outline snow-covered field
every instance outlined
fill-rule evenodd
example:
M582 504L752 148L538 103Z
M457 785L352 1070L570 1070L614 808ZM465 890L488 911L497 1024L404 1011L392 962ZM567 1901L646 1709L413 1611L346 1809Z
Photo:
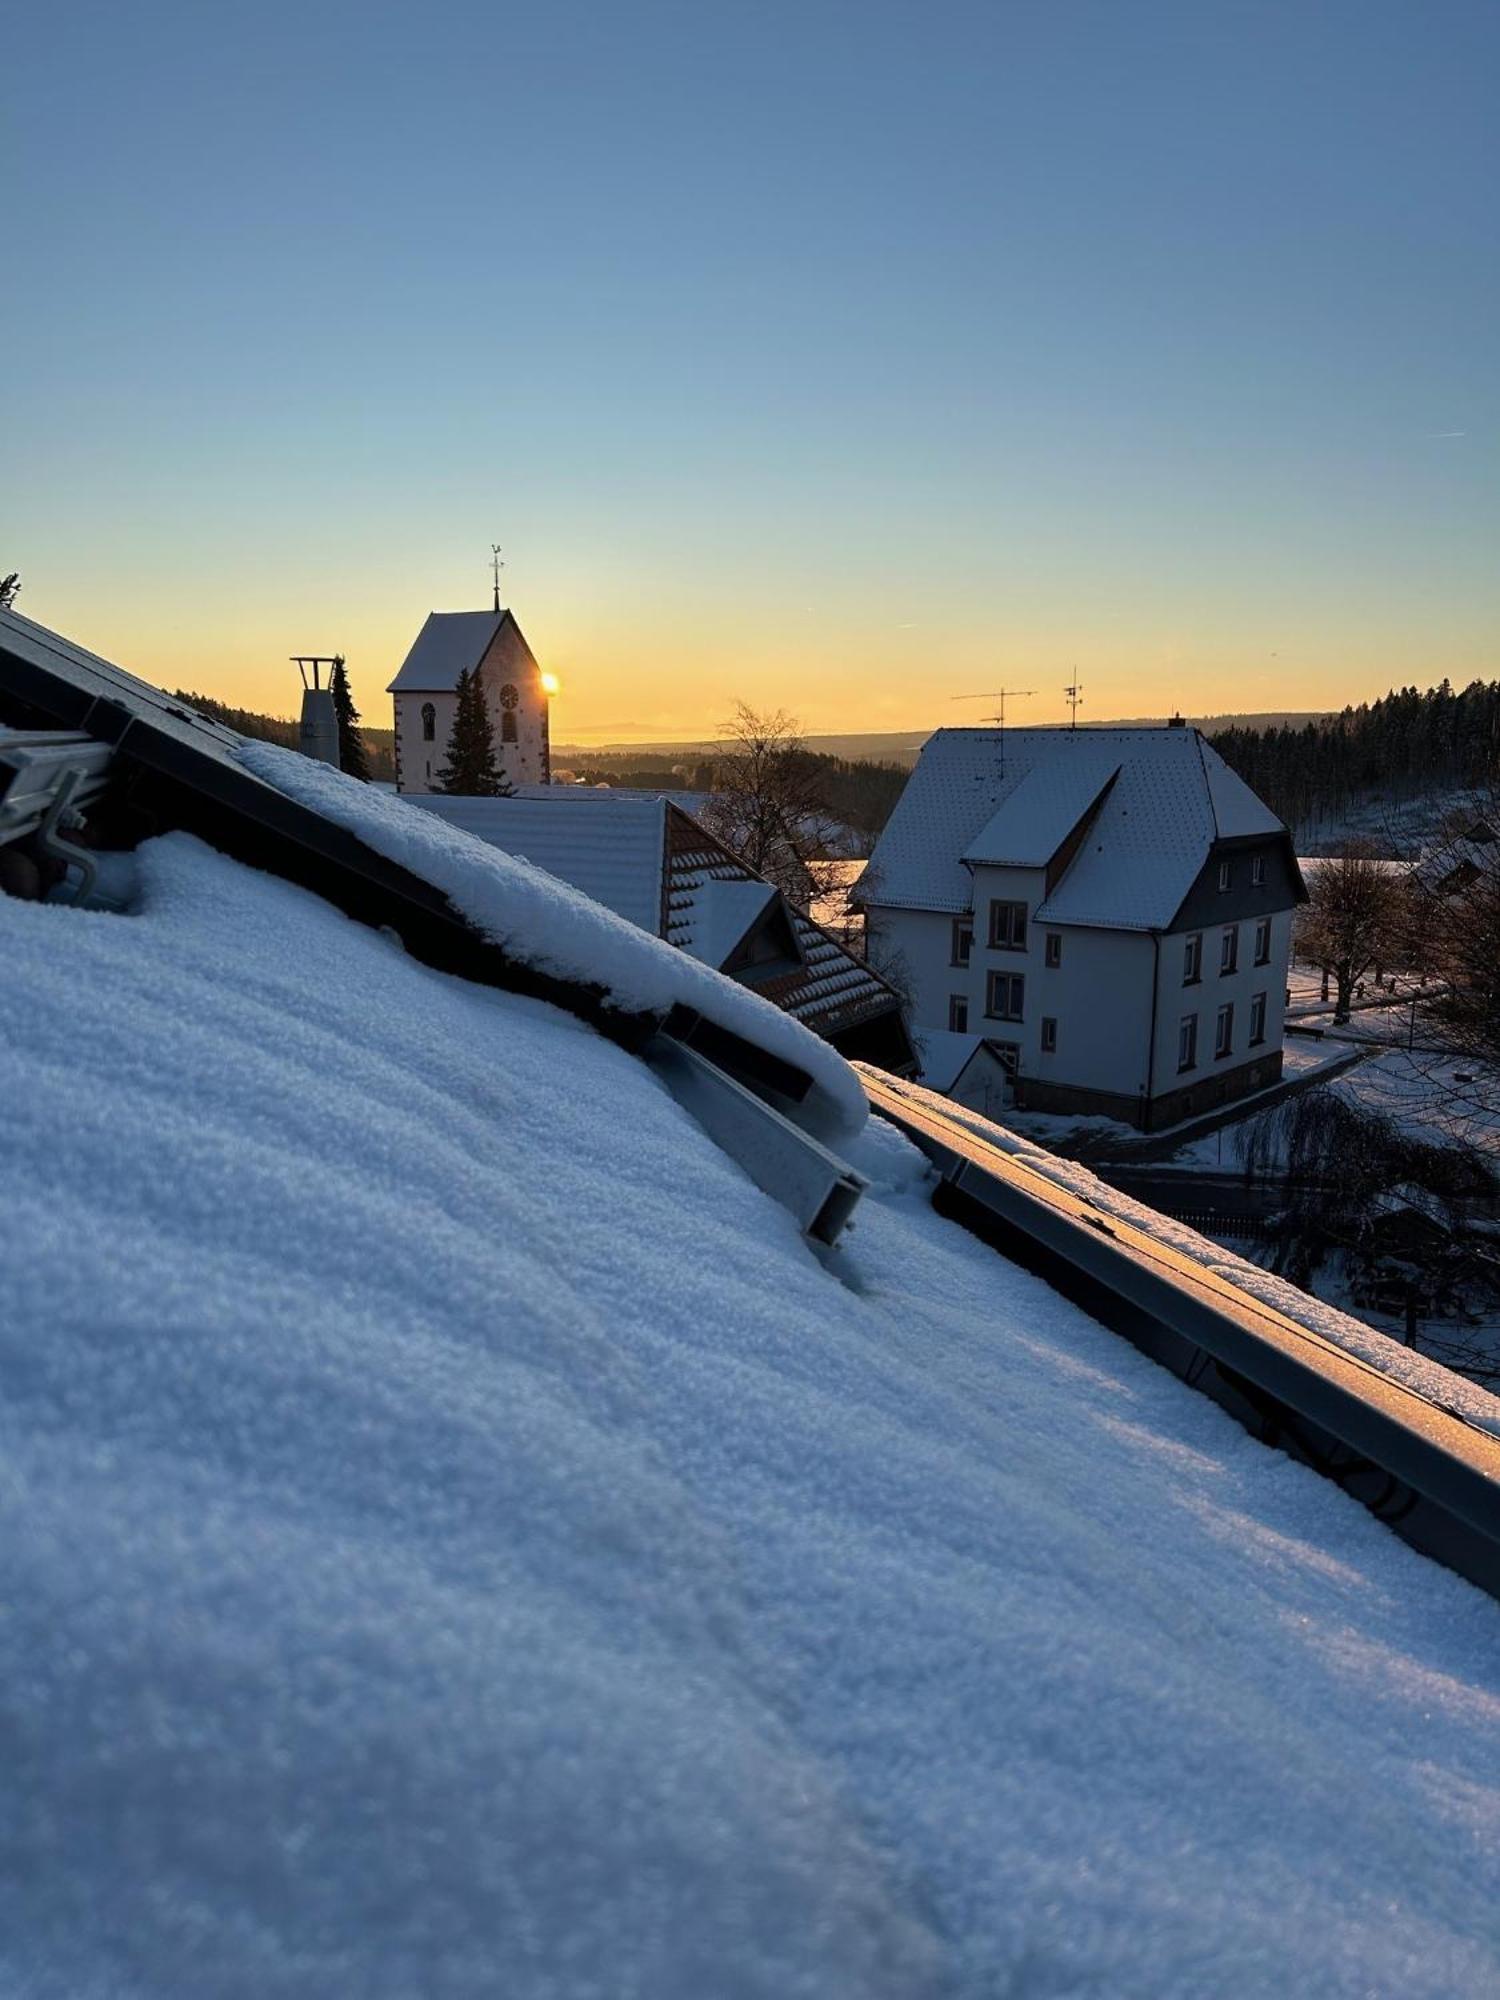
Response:
M3 1785L0 1956L5 1991L36 1996L860 1996L1484 1995L1500 1988L1500 1607L1414 1553L1326 1483L1269 1450L1053 1293L931 1213L920 1158L883 1125L848 1142L874 1186L847 1251L820 1259L637 1062L553 1009L439 976L303 893L170 834L139 851L132 915L0 901L5 1145L0 1173Z

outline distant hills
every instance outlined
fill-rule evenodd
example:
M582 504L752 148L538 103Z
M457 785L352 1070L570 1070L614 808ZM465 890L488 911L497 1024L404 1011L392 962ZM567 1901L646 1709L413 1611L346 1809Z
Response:
M637 768L657 760L675 764L713 753L717 745L715 738L585 746L555 742L551 749L554 761L563 766L621 764ZM808 750L851 761L874 761L910 767L934 729L878 733L813 734L804 739ZM1241 713L1186 718L1207 734L1230 728L1257 729L1299 727L1329 712L1320 710ZM1159 715L1078 724L1080 728L1161 726L1168 718Z

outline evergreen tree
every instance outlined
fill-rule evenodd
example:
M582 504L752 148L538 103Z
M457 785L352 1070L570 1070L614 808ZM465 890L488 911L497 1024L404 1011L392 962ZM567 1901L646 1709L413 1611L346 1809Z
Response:
M20 572L10 572L0 577L0 608L11 608L20 589Z
M458 680L455 718L446 753L447 761L437 775L435 789L448 794L471 796L512 796L515 791L497 758L491 719L478 669L462 671Z
M339 657L335 661L330 678L330 689L337 719L340 767L344 772L363 782L370 782L371 776L368 754L359 729L360 714L355 706L343 659Z

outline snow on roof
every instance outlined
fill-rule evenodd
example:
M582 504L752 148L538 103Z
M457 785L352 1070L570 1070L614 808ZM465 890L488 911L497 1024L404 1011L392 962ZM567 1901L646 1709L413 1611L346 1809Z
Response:
M771 883L747 875L741 879L704 878L694 891L685 910L686 927L683 948L706 964L721 968L779 893Z
M528 860L653 935L660 932L665 808L661 801L643 797L615 800L607 813L586 806L580 811L566 788L551 788L547 797L485 798L423 794L409 795L411 803L485 842Z
M662 1013L681 1003L809 1073L816 1088L798 1114L819 1136L836 1143L862 1125L868 1112L862 1088L839 1054L788 1013L663 942L572 887L400 796L380 792L330 767L271 743L242 741L236 755L257 776L356 835L368 847L412 871L443 893L462 916L516 959L549 974L597 985L623 1010Z
M1169 925L1216 839L1285 831L1192 729L1009 729L1002 735L991 730L940 730L929 741L879 841L860 887L869 904L961 913L972 908L973 882L963 858L979 859L977 848L1007 844L1033 855L1066 818L1068 832L1117 770L1118 775L1077 855L1036 915L1043 921L1147 929Z
M833 1034L861 1021L900 1008L895 991L862 960L853 955L831 935L788 902L787 908L803 961L795 970L757 982L756 991L821 1034ZM699 921L698 911L709 884L760 880L684 811L669 817L666 934L671 943L688 950Z
M505 611L430 613L397 674L386 691L453 691L461 672L473 670L483 658L500 627L512 614Z
M922 1082L935 1091L946 1092L957 1079L984 1038L977 1034L914 1026L912 1031L920 1062Z
M1500 1608L1406 1546L1323 1479L1268 1449L1051 1289L936 1215L920 1156L876 1120L851 1155L873 1182L848 1249L821 1259L636 1060L552 1007L438 974L307 893L172 833L139 849L132 915L0 900L3 963L0 1466L12 1504L0 1550L0 1676L7 1721L2 1954L12 1989L65 1993L736 1995L738 2000L978 2000L995 1992L1482 1995L1500 1988Z
M1022 770L1014 784L1010 785L993 815L965 851L962 858L971 865L984 863L1044 868L1119 771L1119 763L1106 755L1102 760L1071 755L1059 769L1043 759Z

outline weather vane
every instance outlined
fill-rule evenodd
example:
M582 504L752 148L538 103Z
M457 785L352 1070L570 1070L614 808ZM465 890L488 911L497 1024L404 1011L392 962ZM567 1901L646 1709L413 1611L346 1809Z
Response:
M504 566L501 554L502 545L492 544L492 569L494 581L493 609L497 614L500 610L500 571Z

